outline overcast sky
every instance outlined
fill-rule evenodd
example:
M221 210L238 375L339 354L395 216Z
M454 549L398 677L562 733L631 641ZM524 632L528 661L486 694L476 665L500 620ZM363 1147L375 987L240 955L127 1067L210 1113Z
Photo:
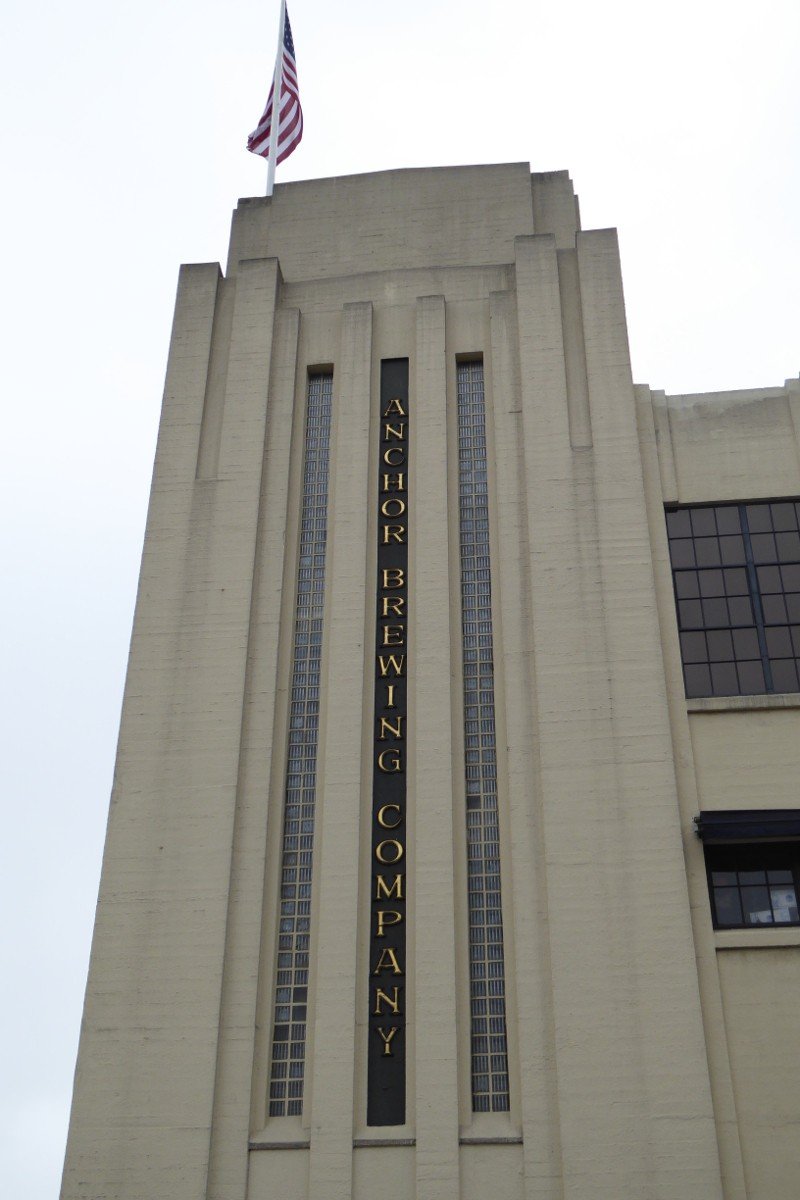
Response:
M135 589L178 265L224 259L231 210L240 196L263 194L267 167L243 148L264 104L276 48L278 0L75 0L72 4L12 0L0 48L5 182L1 196L6 268L2 305L5 454L0 607L5 682L0 703L5 820L0 867L1 963L0 1155L5 1196L52 1200L58 1190ZM527 160L536 171L568 168L580 195L583 228L619 227L635 381L674 392L777 385L800 371L800 155L798 151L799 0L494 0L403 0L402 4L292 0L291 11L305 119L305 140L278 173L278 182L388 168Z

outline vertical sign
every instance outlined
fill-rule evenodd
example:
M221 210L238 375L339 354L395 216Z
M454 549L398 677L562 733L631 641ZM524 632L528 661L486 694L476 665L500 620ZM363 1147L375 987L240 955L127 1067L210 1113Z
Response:
M408 564L408 359L382 360L379 417L377 592L371 875L368 1083L367 1125L373 1126L402 1125L405 1121L406 1003L406 819Z

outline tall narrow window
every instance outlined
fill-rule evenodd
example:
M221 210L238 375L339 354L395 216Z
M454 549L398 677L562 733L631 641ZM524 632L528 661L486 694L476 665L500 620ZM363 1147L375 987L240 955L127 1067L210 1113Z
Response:
M470 968L472 1104L475 1112L508 1111L509 1093L499 835L495 719L485 407L483 362L473 361L457 365L460 549L464 694L464 714Z
M317 374L309 376L306 420L300 542L292 668L288 754L283 831L277 973L269 1096L269 1116L301 1115L302 1111L306 1043L310 916L322 638L332 386L332 374Z

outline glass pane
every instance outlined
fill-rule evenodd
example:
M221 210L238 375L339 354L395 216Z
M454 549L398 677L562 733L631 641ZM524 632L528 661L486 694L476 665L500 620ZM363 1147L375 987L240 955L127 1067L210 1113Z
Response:
M707 666L687 665L684 669L686 692L688 698L708 696L713 694L710 671Z
M790 502L783 502L781 503L772 503L771 508L773 526L775 530L794 530L798 529L794 503Z
M697 565L703 567L710 567L719 565L721 561L719 542L716 537L712 538L699 538L694 541Z
M772 567L758 567L757 574L759 588L762 594L771 593L780 593L783 589L783 585L781 579L780 569L776 566Z
M782 579L783 589L786 591L800 591L800 565L789 565L780 567Z
M681 628L687 629L702 627L703 623L703 614L701 604L699 600L679 601L679 617Z
M738 695L739 689L736 667L733 663L713 663L710 668L713 686L714 696Z
M782 596L771 595L762 597L762 608L765 624L786 624L788 620L786 606Z
M727 604L724 599L708 599L702 601L705 625L708 627L728 626L729 622Z
M717 506L716 509L717 529L720 534L735 534L740 532L741 526L738 506L733 505Z
M723 572L726 592L727 596L745 596L749 594L749 589L747 577L747 572L742 568L737 569L727 569Z
M712 871L711 876L713 884L720 886L735 886L737 882L737 875L735 871ZM775 882L785 882L783 879Z
M770 884L793 884L793 879L791 870L779 869L767 871L767 877Z
M777 558L777 554L774 535L770 534L754 534L751 538L751 543L754 561L757 563L764 563L775 562Z
M753 628L749 629L736 629L733 633L733 640L735 655L737 659L743 660L756 658L760 656L760 651L758 637L756 630Z
M775 923L798 923L798 907L794 886L784 887L774 887L770 887L770 893Z
M784 626L777 626L766 629L766 640L768 653L771 657L780 658L789 657L793 655L793 651L790 633L788 628Z
M800 557L800 535L796 532L786 532L776 534L776 542L779 559L783 562L796 562Z
M744 543L741 536L728 536L720 538L720 547L722 562L727 565L739 564L745 561Z
M766 880L766 874L765 870L754 870L752 871L740 871L738 874L739 883L743 885L765 884Z
M706 635L700 631L696 633L681 633L680 638L682 655L684 663L691 663L706 662L708 658L705 639Z
M728 602L731 626L747 626L753 624L753 616L751 603L748 597L743 596L731 598Z
M766 691L762 664L758 662L739 662L737 666L741 694L762 694Z
M694 508L690 510L692 527L695 537L699 537L716 534L716 529L715 512L713 508L703 508Z
M789 693L798 691L798 678L795 660L792 658L780 660L771 659L770 664L774 691L778 693Z
M717 924L721 926L740 926L743 922L742 909L738 889L734 887L714 887L714 901Z
M679 599L690 599L699 596L699 588L697 574L695 571L683 571L675 573L675 580L676 594Z
M670 538L683 537L691 537L690 515L687 509L682 510L667 512L666 517L667 528Z
M717 631L711 631L706 635L708 647L708 658L713 662L732 661L734 657L731 633L727 629Z
M670 553L672 564L674 568L690 568L696 566L694 548L694 543L689 539L678 539L670 541Z
M748 505L746 509L748 525L751 533L757 533L767 531L772 529L770 509L768 504L763 504L759 505Z
M721 570L707 570L698 571L699 588L701 597L722 597L725 593L725 584L724 575Z
M773 917L770 902L769 893L766 887L742 887L741 892L745 923L749 925L764 925L773 923Z

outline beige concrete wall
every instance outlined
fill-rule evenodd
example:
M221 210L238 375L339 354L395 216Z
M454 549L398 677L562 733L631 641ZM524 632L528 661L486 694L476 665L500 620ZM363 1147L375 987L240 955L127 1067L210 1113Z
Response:
M770 1080L778 1077L781 1130L800 1109L799 1091L780 1061L782 1039L793 1038L799 948L732 941L712 932L701 851L690 824L698 808L789 806L798 760L797 708L773 702L687 705L683 693L662 504L800 493L798 387L726 395L667 397L631 383L618 249L613 231L581 232L569 175L514 165L376 174L279 186L273 198L242 201L234 219L228 279L214 266L186 267L181 276L132 649L64 1184L63 1200L373 1200L672 1200L767 1200L789 1194L797 1163L787 1134L771 1157ZM372 704L376 514L376 403L381 358L409 357L413 434L410 472L408 962L407 1123L392 1129L366 1126ZM485 364L498 768L511 1110L507 1113L471 1113L455 372L458 355L482 355ZM334 391L304 1116L268 1119L267 1103L307 371L332 364ZM772 997L773 1023L756 1020Z
M639 388L641 443L646 476L665 668L670 688L670 713L679 783L681 818L705 1026L726 1198L766 1199L795 1189L798 1172L796 1131L800 1120L800 1087L786 1064L786 1049L797 1037L792 997L800 986L800 934L796 929L713 931L702 846L692 831L692 818L699 810L798 808L796 783L800 769L800 696L727 697L684 700L676 619L663 517L664 503L728 502L800 494L800 446L796 416L796 380L783 387L704 395L670 396Z

